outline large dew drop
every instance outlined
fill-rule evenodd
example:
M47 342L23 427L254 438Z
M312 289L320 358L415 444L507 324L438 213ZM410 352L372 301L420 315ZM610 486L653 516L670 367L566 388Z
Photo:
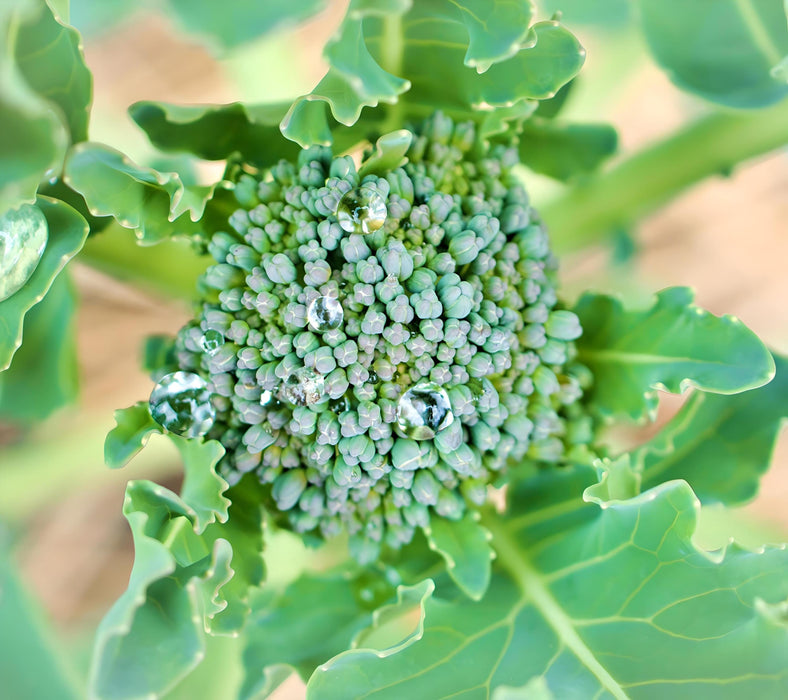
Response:
M24 204L19 207L8 211L0 217L0 302L20 290L34 272L41 258L48 239L48 225L43 213L35 206Z
M211 395L206 382L199 375L189 372L178 371L166 375L159 381L150 396L149 405L151 415L156 422L168 431L189 438L195 438L205 435L213 425L215 417L215 409L210 399Z
M383 227L388 211L384 200L379 194L369 187L360 187L352 190L343 195L338 204L337 211L337 219L342 229L350 233L367 234L373 233Z
M214 329L210 329L205 332L200 341L201 347L207 354L211 356L217 353L220 348L224 345L225 341L224 335L220 332Z
M418 383L406 391L400 398L397 411L397 425L401 434L406 437L416 440L426 440L434 438L436 434L451 425L454 420L454 416L447 392L439 385L434 382L424 381Z
M308 367L301 367L290 374L285 381L283 387L283 394L286 400L297 406L310 406L319 402L325 396L325 382L324 377L313 369Z
M344 310L339 300L334 297L328 296L321 296L314 299L307 307L307 317L308 323L311 329L317 332L325 332L341 327L344 317Z

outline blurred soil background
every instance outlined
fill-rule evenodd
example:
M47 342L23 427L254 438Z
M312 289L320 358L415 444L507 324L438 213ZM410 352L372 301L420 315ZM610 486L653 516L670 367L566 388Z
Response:
M139 367L142 339L153 333L173 333L189 318L189 306L128 285L78 262L71 266L79 290L78 341L82 387L80 406L64 410L28 432L7 426L0 427L0 514L18 536L16 552L25 582L42 603L60 639L84 647L85 665L95 624L125 588L133 556L130 533L121 513L125 483L129 478L152 478L177 486L179 464L165 442L156 440L122 472L111 472L103 466L103 437L113 424L112 411L148 397L153 384ZM633 230L636 252L630 260L616 260L611 247L590 249L565 258L562 275L569 295L587 288L625 292L646 300L651 292L672 285L690 285L697 290L697 303L715 313L737 315L775 350L788 353L788 151L737 167L735 173L699 184ZM145 99L179 103L277 100L306 92L322 76L321 48L341 19L345 2L335 2L322 14L299 29L239 48L220 60L199 40L184 34L172 20L155 11L137 11L105 31L94 25L85 38L85 56L94 76L95 104L91 138L121 147L140 163L151 163L153 152L125 112L130 103ZM619 131L622 156L666 134L705 108L678 91L646 57L635 31L605 35L565 19L588 49L587 68L567 108L567 117L612 122ZM707 542L719 545L732 533L751 545L783 539L788 533L788 436L784 435L757 500L732 515L708 514ZM534 177L530 189L536 205L552 196L554 186ZM681 400L672 397L661 405L660 422L675 411ZM301 696L297 683L279 691L280 698ZM222 171L209 166L198 174L208 180ZM629 437L639 439L653 432L653 427Z

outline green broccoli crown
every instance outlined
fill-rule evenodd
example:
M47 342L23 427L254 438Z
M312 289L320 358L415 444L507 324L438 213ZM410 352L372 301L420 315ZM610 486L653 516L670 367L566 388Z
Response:
M565 463L591 440L590 423L579 404L589 373L575 362L573 341L582 332L576 315L560 308L556 293L556 265L545 230L513 170L519 159L511 144L488 145L477 138L473 123L456 124L438 113L416 130L405 165L384 174L359 175L351 156L334 157L326 147L302 150L296 165L283 161L261 176L241 175L234 190L240 206L229 219L229 230L214 234L208 249L217 262L204 275L199 317L180 331L176 345L179 368L199 375L208 383L216 416L208 435L226 446L221 471L230 483L251 471L271 487L272 506L294 530L327 536L349 531L353 550L360 560L375 559L382 543L398 549L433 517L460 518L468 507L480 507L487 498L487 488L514 459Z

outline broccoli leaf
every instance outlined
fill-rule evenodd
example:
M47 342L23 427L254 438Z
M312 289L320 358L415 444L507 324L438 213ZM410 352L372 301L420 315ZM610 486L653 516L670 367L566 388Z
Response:
M774 376L774 362L770 353L757 337L737 319L729 316L717 317L692 304L693 294L688 288L675 287L658 293L655 304L647 310L627 311L618 299L603 295L585 294L573 309L582 322L583 334L578 340L579 359L592 370L595 382L588 401L604 417L620 416L635 420L653 416L657 405L656 387L679 393L689 386L720 394L730 394L761 386Z
M711 395L698 392L691 396L676 416L652 439L634 452L632 459L642 476L644 487L650 487L670 479L686 479L704 503L720 502L731 505L749 500L757 493L760 476L768 469L777 438L788 416L788 359L775 354L777 370L775 378L765 386L732 396Z
M104 446L104 454L105 462L110 468L115 469L125 466L146 444L151 434L162 431L151 417L148 402L139 402L129 408L115 410L114 415L116 426L107 435Z
M127 590L106 615L97 632L89 682L93 696L100 698L147 698L163 694L193 669L204 655L205 633L234 633L246 617L250 590L262 583L262 514L254 487L244 482L230 490L214 469L225 450L216 442L190 441L171 436L184 459L186 476L181 496L149 481L129 482L123 509L131 528L135 546L135 560ZM160 653L164 645L169 651Z
M269 166L283 158L294 161L299 149L296 144L283 138L279 130L279 123L290 105L269 105L249 106L238 103L222 105L195 105L183 106L150 102L137 102L129 108L130 116L145 132L156 147L166 151L186 151L206 160L223 160L240 153L245 162L261 167Z
M490 589L479 603L428 595L422 604L423 627L395 644L354 648L321 665L309 680L308 697L312 700L353 697L382 698L423 697L487 697L503 686L500 697L530 683L517 697L544 697L549 689L555 697L647 698L670 693L672 697L781 697L788 689L788 672L784 663L788 626L778 612L788 593L788 580L784 575L788 551L774 548L755 554L732 545L725 554L707 554L691 544L698 511L697 499L685 482L669 482L633 499L585 505L585 522L568 529L560 510L529 512L517 507L509 519L489 514L483 522L491 530L498 557ZM528 491L513 495L520 505L527 503Z
M288 26L297 24L322 10L327 5L327 0L266 0L262 3L258 0L235 0L229 3L196 3L191 0L168 0L169 6L185 29L190 32L206 37L221 48L232 48L252 39L256 39Z
M65 117L68 124L72 142L87 140L89 111L92 97L92 76L85 63L79 33L71 27L64 26L53 14L47 3L41 0L20 26L15 51L17 64L29 86L39 95L55 104Z
M542 677L535 677L523 686L517 687L505 686L503 685L496 688L492 696L492 700L555 700L555 697L550 690L546 680Z
M533 170L562 181L568 181L575 177L592 173L608 158L616 152L618 140L616 131L612 126L605 124L566 124L559 121L541 119L536 116L523 124L522 130L519 136L519 151L521 162Z
M762 107L776 102L788 96L788 84L780 79L778 66L788 54L788 26L783 0L639 0L640 13L646 38L656 59L677 86L711 101L731 107L745 108Z
M432 518L426 534L430 548L439 553L445 559L448 573L460 589L475 601L481 599L489 584L493 552L490 543L490 534L478 521L478 515L471 511L460 521L451 521L438 517Z
M363 161L359 170L359 176L363 177L369 174L376 174L384 178L386 173L394 170L407 162L406 154L413 138L413 134L409 131L402 129L382 136L376 141L375 148L371 155Z
M74 321L75 302L74 289L66 273L56 278L44 299L30 310L25 318L23 328L24 342L15 355L9 368L0 374L0 416L13 421L25 423L42 420L60 407L73 401L78 393L78 378L76 344Z
M364 35L363 20L365 16L381 14L397 17L407 8L404 0L392 2L392 7L381 8L359 0L353 0L347 14L336 36L325 46L324 55L329 64L329 70L311 93L298 99L289 110L282 123L282 132L289 138L306 147L314 143L330 144L331 138L324 108L318 101L328 104L335 119L346 126L354 124L359 117L364 106L376 107L380 101L394 103L399 95L410 87L408 81L391 74L382 68L370 53Z
M19 291L4 300L0 301L0 371L7 369L22 340L23 323L26 314L44 298L58 275L69 260L81 249L87 237L88 227L83 218L73 209L64 203L44 197L39 197L37 204L47 219L48 229L48 241L41 259L31 277Z
M0 213L14 207L24 201L33 203L39 182L46 176L57 171L61 167L68 144L68 130L61 114L53 110L50 103L35 92L27 83L17 63L14 47L18 31L30 9L26 3L21 7L6 3L0 7ZM0 367L3 361L0 356Z
M304 574L281 592L266 591L256 598L254 611L244 631L247 642L243 658L246 673L240 696L244 700L267 696L289 672L296 671L306 680L318 665L348 648L355 635L372 620L372 611L360 603L357 580L348 573L333 572L325 574Z
M520 0L504 3L485 0L458 0L453 3L468 34L468 46L464 61L465 65L474 68L480 73L489 69L493 64L514 56L529 39L528 32L534 12L534 7L530 0Z
M550 98L579 71L586 54L573 35L555 21L539 22L529 27L532 11L529 3L485 3L469 0L451 3L435 0L413 3L397 0L384 5L358 1L352 3L338 35L326 48L329 71L313 92L297 100L281 124L284 135L300 144L331 143L332 135L326 112L326 104L337 122L350 126L358 121L363 108L368 108L359 124L378 124L395 114L397 124L420 119L440 108L455 118L481 121L496 107L509 108L523 101ZM397 103L389 112L376 106L381 102Z
M65 178L68 185L83 195L92 214L96 216L112 215L124 227L134 229L141 244L151 245L174 235L189 235L199 231L198 222L203 214L207 202L213 194L215 186L185 186L177 173L160 173L152 169L137 166L122 154L104 145L86 142L75 146L70 153L65 166Z

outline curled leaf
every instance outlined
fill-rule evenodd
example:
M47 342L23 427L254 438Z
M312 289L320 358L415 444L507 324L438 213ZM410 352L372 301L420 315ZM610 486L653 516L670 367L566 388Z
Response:
M93 216L112 215L122 226L135 230L141 244L150 245L172 236L193 234L200 230L196 223L202 216L207 202L213 194L215 186L185 186L177 173L160 173L152 169L137 166L121 153L104 145L87 142L75 145L68 158L65 169L65 181L84 197Z
M776 377L764 386L731 396L722 396L697 392L691 396L674 418L651 440L632 453L633 463L647 488L672 479L687 480L703 503L720 502L731 505L747 501L757 493L760 477L767 471L779 435L788 417L788 359L775 354Z
M583 334L577 341L579 359L591 369L594 375L594 386L588 401L604 417L621 416L635 420L653 416L657 405L656 388L678 393L689 387L720 394L733 394L763 385L774 376L774 362L770 353L756 335L738 320L729 316L718 317L692 304L694 294L687 288L676 287L660 291L653 306L645 310L625 310L619 299L603 295L585 294L573 309L582 322Z
M446 562L448 573L460 589L472 599L477 600L482 598L489 585L493 553L490 543L490 534L478 521L478 514L472 511L459 521L452 521L442 518L432 518L429 526L425 531L430 548L440 554Z
M44 298L54 281L66 264L82 247L87 237L88 229L87 223L74 209L62 202L44 197L39 197L37 205L47 219L48 231L48 241L41 258L34 272L21 289L6 299L0 301L0 371L8 368L15 353L22 341L23 322L27 312Z

